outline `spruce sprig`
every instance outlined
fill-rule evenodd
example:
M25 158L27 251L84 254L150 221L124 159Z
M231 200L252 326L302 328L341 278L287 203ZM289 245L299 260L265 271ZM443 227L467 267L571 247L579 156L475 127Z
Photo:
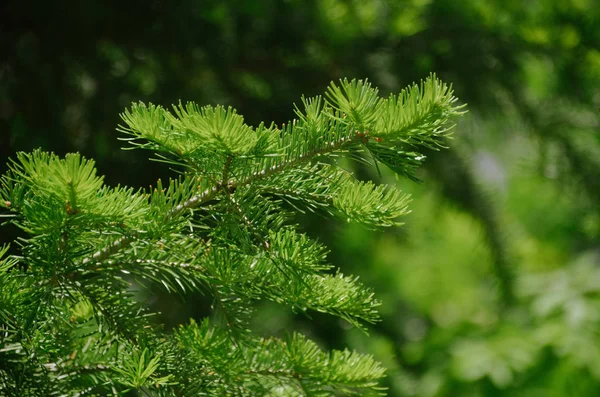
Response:
M66 395L123 395L135 391L140 395L173 396L193 395L236 396L270 395L319 396L381 394L378 384L385 370L369 356L349 351L324 352L304 336L294 333L285 340L254 335L249 325L258 300L270 300L302 314L316 311L336 316L367 332L366 324L377 322L379 301L357 277L345 276L327 261L327 250L322 244L299 231L294 215L309 210L376 229L397 225L408 210L409 197L394 187L359 181L337 163L341 156L384 164L397 173L415 179L415 171L424 159L418 148L444 148L452 117L462 114L450 87L434 76L384 100L366 80L332 82L324 97L302 98L302 107L295 107L296 119L281 126L261 124L251 128L233 108L177 104L170 111L158 105L135 103L121 115L124 125L119 127L132 147L154 151L160 160L180 168L178 177L148 190L105 186L92 161L73 153L62 158L40 150L19 154L0 181L0 208L4 209L6 221L19 227L28 235L16 242L21 255L6 256L7 246L0 251L0 393L11 396ZM155 285L184 296L198 290L212 299L213 315L164 335L155 317L131 290L134 285L141 289Z

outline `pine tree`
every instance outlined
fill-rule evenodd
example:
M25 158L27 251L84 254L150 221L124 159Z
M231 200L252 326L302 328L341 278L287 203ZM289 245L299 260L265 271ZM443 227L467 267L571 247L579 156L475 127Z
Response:
M73 153L62 158L40 150L18 154L0 181L0 202L6 222L22 229L26 236L13 242L14 255L8 255L9 245L0 249L0 394L10 396L94 396L115 395L180 396L317 396L386 394L378 385L385 369L370 356L347 350L325 352L304 336L294 332L283 339L256 336L248 326L257 300L270 300L299 313L315 311L337 316L366 331L366 324L378 321L378 301L370 289L326 263L327 248L300 231L294 216L299 212L312 211L377 228L399 225L399 218L408 212L409 197L393 187L358 181L338 163L342 157L389 168L400 175L416 180L415 172L425 158L417 148L443 148L450 131L449 119L463 112L450 87L433 76L385 99L365 80L344 80L330 85L324 97L302 98L302 106L294 108L298 119L281 126L262 124L253 129L231 108L178 103L170 110L153 104L135 103L122 114L123 125L118 128L132 148L147 149L179 174L165 185L160 181L148 190L105 186L92 161ZM156 286L183 295L198 290L212 299L213 315L166 332L136 295L134 289Z

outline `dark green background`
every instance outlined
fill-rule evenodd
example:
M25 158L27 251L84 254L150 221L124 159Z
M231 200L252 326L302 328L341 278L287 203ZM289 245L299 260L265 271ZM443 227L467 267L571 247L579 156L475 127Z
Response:
M145 187L171 174L164 165L147 161L148 153L122 151L116 128L121 110L137 99L167 106L179 100L231 105L253 126L262 121L285 122L293 117L292 104L302 96L322 93L329 82L343 77L369 78L385 95L433 73L454 86L457 97L468 104L469 114L460 121L449 151L429 154L428 166L420 173L423 185L400 180L399 187L414 194L413 211L401 229L373 232L312 216L300 219L309 232L333 249L329 259L345 272L358 274L382 299L383 322L372 327L370 338L327 315L296 316L279 306L263 306L256 321L256 332L275 335L296 328L316 339L325 348L349 347L373 354L389 368L390 396L597 396L600 392L600 112L600 5L596 0L516 1L485 0L340 1L89 1L7 1L0 8L0 171L13 153L41 147L62 155L75 150L95 159L107 183ZM186 303L159 293L145 297L169 326L207 312L210 302L191 296ZM372 169L356 169L359 175L380 178ZM4 228L0 238L11 241L16 231ZM394 183L393 177L384 171L381 180Z

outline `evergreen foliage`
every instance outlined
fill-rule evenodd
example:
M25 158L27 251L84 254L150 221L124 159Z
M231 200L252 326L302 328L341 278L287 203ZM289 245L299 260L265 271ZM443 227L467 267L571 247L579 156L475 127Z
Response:
M170 111L154 104L135 103L122 114L124 138L133 147L154 151L157 159L177 168L179 175L166 186L160 181L149 190L105 186L92 161L70 153L63 158L40 150L19 154L0 181L0 202L6 222L17 226L27 235L13 242L21 254L7 255L8 245L0 249L0 393L9 396L146 395L150 396L249 395L289 396L377 395L385 392L378 385L385 369L370 356L347 350L323 352L310 340L296 332L283 339L254 335L248 325L257 300L271 300L300 313L315 311L337 316L366 331L366 324L379 321L375 294L355 277L344 275L327 262L327 248L301 232L294 220L295 211L312 211L377 228L399 225L399 218L407 212L408 196L392 187L360 181L339 166L338 158L347 157L388 166L399 174L415 179L415 170L426 157L417 152L420 147L440 148L449 134L450 118L463 113L450 88L434 76L384 100L367 81L355 80L331 84L325 97L303 98L295 120L282 126L261 124L253 129L231 108L178 104ZM136 297L136 289L154 285L184 296L195 290L212 297L212 316L165 333L152 314Z
M411 194L411 215L404 218L409 227L391 229L384 233L310 213L296 216L304 232L331 249L326 258L373 289L384 304L378 308L382 321L369 327L369 336L334 316L315 314L309 319L268 301L257 302L251 318L252 330L260 335L281 335L282 330L300 330L326 350L348 348L371 354L386 367L386 376L380 383L392 396L479 397L599 396L600 388L599 292L588 290L599 262L600 230L600 112L600 28L600 9L594 1L539 0L533 3L471 0L409 1L229 2L187 1L175 7L166 2L96 0L36 3L3 1L4 60L0 67L0 176L19 151L31 152L36 146L57 153L79 152L94 160L107 185L147 186L171 176L163 163L146 161L147 151L118 151L121 142L114 138L119 113L135 99L160 104L177 103L177 98L193 98L199 104L227 103L242 113L246 123L255 127L263 120L291 120L290 104L304 93L311 97L342 76L365 76L386 95L435 70L440 79L452 81L455 94L469 104L469 116L460 120L460 134L449 149L430 155L418 174L427 184L404 183L401 190ZM151 285L135 294L159 315L153 318L170 329L192 317L200 323L209 311L210 294L186 293L186 300ZM363 181L377 175L376 169L344 160L341 164ZM0 228L0 247L24 234L11 226ZM556 278L533 297L529 276ZM383 181L394 177L387 167L379 167ZM560 301L559 312L539 312L540 307L553 308ZM18 253L18 244L12 244L9 253ZM590 269L577 266L582 258Z

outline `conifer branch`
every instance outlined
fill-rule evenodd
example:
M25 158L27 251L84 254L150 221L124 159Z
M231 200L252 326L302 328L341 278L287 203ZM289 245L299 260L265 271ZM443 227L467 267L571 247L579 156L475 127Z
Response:
M320 150L314 150L304 155L300 155L299 158L293 161L283 162L278 164L254 173L246 177L242 182L234 181L230 182L225 179L199 194L195 195L189 199L168 211L166 215L166 219L174 218L178 216L186 210L193 209L203 205L215 199L222 190L232 194L238 187L250 185L261 180L267 179L272 176L282 172L287 169L309 162L316 156L333 152L339 150L345 145L349 146L358 142L365 137L363 133L357 133L353 139L347 139L341 138L339 142L332 142L328 145ZM96 252L90 257L84 259L82 263L86 264L92 262L101 262L124 248L134 240L128 235L117 240L110 245Z
M372 291L352 276L345 276L326 261L327 251L322 245L297 231L292 219L293 209L321 210L331 215L374 228L400 224L398 218L407 213L408 197L396 189L358 181L336 164L339 157L369 158L411 178L424 157L416 151L420 147L443 147L450 118L462 113L450 88L431 75L425 82L384 100L366 80L341 81L330 86L325 97L302 98L303 109L296 108L297 119L284 125L249 127L232 108L177 104L170 112L156 105L134 104L121 115L126 126L119 127L134 147L156 151L161 161L184 167L181 177L146 191L105 187L92 162L74 153L62 158L38 150L30 154L20 153L0 181L0 205L15 215L9 220L30 236L20 240L23 255L0 261L0 283L9 294L0 293L0 319L11 331L0 339L0 379L11 387L19 382L3 368L18 362L29 382L28 393L58 394L62 389L97 395L118 395L134 390L143 394L155 389L159 395L248 395L282 393L323 396L380 394L378 382L384 375L383 367L369 356L347 351L322 352L314 343L297 334L285 340L254 337L249 326L255 300L267 299L299 312L316 311L337 316L366 331L365 323L378 322L378 302ZM166 336L149 321L150 313L129 290L133 283L162 285L167 291L183 294L195 289L212 294L214 315ZM25 264L29 270L21 270L16 264ZM11 359L3 354L10 349Z

